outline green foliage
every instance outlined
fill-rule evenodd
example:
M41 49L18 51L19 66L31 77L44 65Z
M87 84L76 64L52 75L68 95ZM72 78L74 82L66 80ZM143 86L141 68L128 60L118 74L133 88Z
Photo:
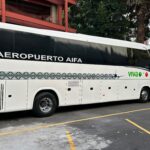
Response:
M75 27L75 29L76 27L78 32L87 34L100 36L105 37L115 38L120 39L124 39L127 35L129 31L128 25L129 27L129 22L125 15L127 11L127 9L126 5L122 5L120 2L120 0L78 0L78 3L76 7L72 7L71 9L70 16L73 16L69 19L71 20L71 25Z
M137 42L139 42L143 43L145 39L146 40L149 35L149 27L148 27L150 16L150 1L148 0L123 0L127 5L129 9L130 14L129 15L130 19L133 20L134 20L134 28L136 29L135 36L137 38Z
M70 11L70 18L71 22L70 25L76 28L78 32L86 34L94 35L119 39L130 39L130 37L140 37L140 29L142 33L142 31L141 27L143 26L140 24L144 24L143 27L145 27L145 33L143 33L142 37L146 37L150 36L148 25L150 17L150 0L97 0L78 0L77 4L76 6L71 8ZM145 14L144 19L146 21L139 20L139 15L142 10L143 10ZM132 29L134 29L135 33L131 32ZM142 42L142 38L138 41ZM140 9L140 8L144 8L145 9Z

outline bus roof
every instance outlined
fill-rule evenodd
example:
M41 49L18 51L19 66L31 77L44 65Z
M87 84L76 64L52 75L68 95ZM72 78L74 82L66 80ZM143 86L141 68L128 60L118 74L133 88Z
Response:
M121 47L132 48L136 49L145 50L150 49L150 46L148 46L144 44L133 42L126 41L114 39L101 37L95 36L86 35L77 33L69 33L60 31L56 31L43 29L39 29L30 27L20 26L21 25L16 25L5 23L0 23L0 29L5 29L9 30L20 31L24 32L37 34L42 35L61 38L68 39L70 39L80 41L92 43L94 43L108 45Z

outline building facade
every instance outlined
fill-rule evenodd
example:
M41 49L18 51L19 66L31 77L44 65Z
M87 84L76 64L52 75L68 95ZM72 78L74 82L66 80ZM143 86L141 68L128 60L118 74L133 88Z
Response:
M16 24L33 27L40 28L56 30L68 32L76 32L76 30L70 27L69 28L68 12L68 8L76 4L76 0L0 0L0 21L3 22Z

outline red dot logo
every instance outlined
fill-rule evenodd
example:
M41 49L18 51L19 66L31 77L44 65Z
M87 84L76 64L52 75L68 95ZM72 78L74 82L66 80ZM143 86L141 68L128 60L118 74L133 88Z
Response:
M145 74L145 77L148 77L149 75L147 71Z

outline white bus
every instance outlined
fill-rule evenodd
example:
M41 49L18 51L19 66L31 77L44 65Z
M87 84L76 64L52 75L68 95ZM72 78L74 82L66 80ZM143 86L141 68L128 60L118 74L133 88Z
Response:
M52 115L55 111L57 107L73 105L100 103L114 101L132 100L137 99L142 102L148 102L150 95L150 77L149 66L150 64L149 47L143 44L134 43L125 41L104 38L79 34L67 33L56 31L52 31L14 25L0 23L0 113L27 110L32 110L38 116L42 117Z

